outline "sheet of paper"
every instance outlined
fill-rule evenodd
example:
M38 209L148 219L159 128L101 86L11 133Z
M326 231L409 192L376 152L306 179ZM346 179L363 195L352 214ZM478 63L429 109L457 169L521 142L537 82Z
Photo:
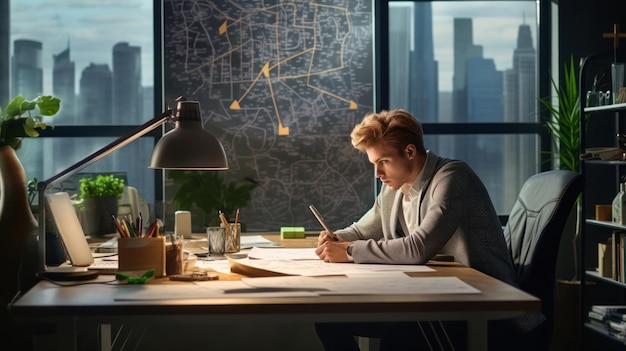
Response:
M328 263L321 260L265 260L242 258L244 259L231 260L238 264L248 266L262 270L280 273L288 275L314 276L337 275L347 275L359 273L386 272L430 272L435 270L425 265L394 265L372 264L336 263Z
M248 254L248 258L252 259L275 260L319 260L319 257L315 253L315 248L265 248L253 247Z
M316 292L321 295L335 295L392 294L475 294L480 293L480 291L456 277L412 277L400 272L386 272L354 275L346 278L330 277L300 277L296 276L280 277L246 278L241 280L252 287L268 289L272 287L296 287Z
M242 235L240 239L240 249L244 249L256 247L281 247L281 245L267 239L261 235Z
M151 285L147 286L137 285L131 285L120 287L116 287L115 301L143 301L166 300L201 299L228 298L244 298L289 297L312 296L318 296L317 293L304 290L266 289L261 289L249 286L241 281L208 281L206 282L198 282L187 284L175 284Z

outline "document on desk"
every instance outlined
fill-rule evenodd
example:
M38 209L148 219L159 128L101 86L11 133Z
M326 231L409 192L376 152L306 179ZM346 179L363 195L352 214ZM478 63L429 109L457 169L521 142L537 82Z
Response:
M401 272L387 272L350 275L346 278L326 277L306 277L298 276L251 278L243 278L242 281L252 287L269 289L273 287L277 288L284 287L296 287L313 291L317 291L319 295L337 295L416 294L478 294L480 291L456 277L411 277Z
M275 247L273 248L281 247L281 245L272 241L267 239L261 235L242 235L240 239L240 249L246 249L256 247Z
M318 291L312 291L304 286L302 289L296 288L284 289L284 287L278 288L252 287L242 281L210 281L206 282L197 282L192 284L152 285L134 285L116 286L114 301L145 301L168 300L201 299L238 298L236 297L250 298L253 293L255 298L280 297L296 297L319 296Z
M319 260L319 258L315 252L316 248L265 248L253 247L248 254L248 258L252 259L275 260Z
M373 264L335 263L331 263L325 262L319 259L311 260L260 259L252 259L248 258L236 259L229 258L230 269L232 273L237 273L248 276L280 276L284 275L317 276L348 275L361 273L384 272L431 272L435 270L425 265L395 265Z

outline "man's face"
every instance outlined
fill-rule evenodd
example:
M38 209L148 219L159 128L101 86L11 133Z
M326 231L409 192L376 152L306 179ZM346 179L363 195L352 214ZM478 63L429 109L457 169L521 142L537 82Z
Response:
M385 142L380 142L367 148L366 151L369 160L375 167L375 176L394 190L399 189L403 184L411 181L412 169L413 165L411 159L408 157L406 152L400 152L395 148L386 144Z

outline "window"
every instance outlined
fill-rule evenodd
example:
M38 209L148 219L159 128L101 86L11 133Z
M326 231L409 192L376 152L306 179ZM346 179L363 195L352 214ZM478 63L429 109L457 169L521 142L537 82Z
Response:
M540 169L540 120L538 110L538 31L539 15L536 1L389 1L388 6L388 30L389 90L387 108L402 108L411 112L424 126L426 147L442 156L464 160L476 171L485 184L499 213L508 213L523 182ZM529 124L533 131L527 132Z
M21 94L28 100L40 95L53 95L61 99L61 112L45 121L55 126L54 137L44 137L25 141L17 154L26 170L27 179L37 178L43 180L50 178L125 133L133 127L154 118L154 48L153 1L71 1L51 2L43 0L12 0L9 6L10 16L2 15L1 21L10 20L10 36L1 38L10 53L10 66L1 68L10 72L10 80L1 83L8 87L10 98ZM153 203L155 196L155 171L147 168L154 138L142 138L110 156L95 163L80 172L124 172L130 185L136 187L147 202Z

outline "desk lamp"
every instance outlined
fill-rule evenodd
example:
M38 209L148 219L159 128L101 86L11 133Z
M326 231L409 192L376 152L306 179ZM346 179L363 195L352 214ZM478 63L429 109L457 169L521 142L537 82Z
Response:
M175 113L169 105L167 111L138 127L126 135L122 136L61 172L47 180L38 183L39 205L40 209L38 219L38 247L40 260L39 267L40 273L47 272L46 261L45 225L46 221L46 201L45 194L51 185L62 181L81 169L90 165L155 129L167 121L175 124L175 128L162 136L154 147L149 167L156 169L199 170L228 170L228 164L224 149L219 140L203 128L201 119L200 106L197 101L188 101L182 96L174 100L176 104ZM91 272L79 271L75 272L55 272L54 278L58 280L88 279ZM67 243L63 244L67 247Z

